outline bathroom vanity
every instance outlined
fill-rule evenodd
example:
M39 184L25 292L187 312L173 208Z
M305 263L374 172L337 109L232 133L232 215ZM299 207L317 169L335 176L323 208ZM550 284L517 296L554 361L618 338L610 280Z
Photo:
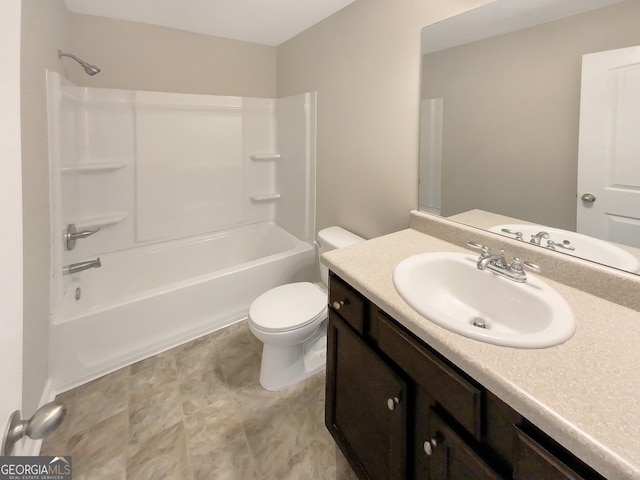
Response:
M333 271L330 281L327 374L326 425L359 478L382 479L633 479L640 478L640 418L637 401L640 378L638 373L640 336L634 330L640 316L637 311L607 301L561 283L545 279L570 303L579 326L574 336L564 344L547 349L517 349L486 344L447 331L416 313L400 298L392 283L394 265L408 256L429 251L464 251L460 247L411 228L324 255L323 260Z
M604 478L572 455L479 383L449 362L338 277L332 274L330 285L330 307L328 332L327 397L326 424L338 444L360 478L383 479L466 479L491 480L504 478L560 480L565 479L600 479Z

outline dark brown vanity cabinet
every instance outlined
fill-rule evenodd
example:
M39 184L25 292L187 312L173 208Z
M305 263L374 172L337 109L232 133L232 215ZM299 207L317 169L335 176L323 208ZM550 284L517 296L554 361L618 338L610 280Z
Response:
M405 478L405 466L407 429L407 383L389 366L344 322L331 311L329 333L333 347L331 367L327 372L333 381L328 388L328 393L332 400L327 406L326 416L330 418L332 434L362 478Z
M529 423L501 400L419 340L338 277L332 274L330 282L325 424L360 479L479 480L521 479L526 480L604 479Z

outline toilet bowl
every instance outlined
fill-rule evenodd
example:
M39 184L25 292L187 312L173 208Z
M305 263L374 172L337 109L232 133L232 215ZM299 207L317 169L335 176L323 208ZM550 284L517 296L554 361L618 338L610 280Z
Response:
M251 333L264 344L261 361L260 382L265 389L274 391L283 389L307 378L325 368L326 355L327 299L328 268L320 263L322 283L301 282L288 284L276 287L260 295L250 306L248 323ZM339 227L329 227L318 232L319 254L363 241L363 239Z

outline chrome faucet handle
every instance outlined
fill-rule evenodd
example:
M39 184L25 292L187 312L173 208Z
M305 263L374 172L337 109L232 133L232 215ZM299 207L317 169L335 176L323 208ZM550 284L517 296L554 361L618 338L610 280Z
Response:
M568 250L573 251L575 250L575 246L571 245L569 240L565 240L561 243L554 242L553 240L548 240L547 243L546 248L553 250L557 249L556 248L556 247L561 248Z
M466 242L468 246L481 251L481 257L484 258L490 255L490 251L489 247L478 243L473 241Z
M517 257L515 257L509 269L514 273L520 274L524 274L524 269L525 267L530 270L537 272L541 272L542 271L541 267L533 263L525 261Z
M519 241L524 241L523 234L522 232L517 231L505 228L501 229L502 232L512 235L515 235L515 239Z

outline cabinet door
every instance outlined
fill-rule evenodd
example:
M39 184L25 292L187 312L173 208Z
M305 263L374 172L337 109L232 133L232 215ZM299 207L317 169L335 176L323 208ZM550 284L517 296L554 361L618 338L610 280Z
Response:
M360 478L379 479L405 479L406 451L406 412L407 386L403 379L390 367L345 323L331 310L329 315L328 338L326 424L334 438Z
M435 411L430 409L428 422L430 427L432 450L429 466L430 480L500 480L501 478L481 457L477 455L463 439L459 437Z
M572 456L565 454L563 459L543 446L522 430L516 427L517 438L516 459L514 467L514 479L519 480L536 480L540 479L551 480L604 480L604 478Z

